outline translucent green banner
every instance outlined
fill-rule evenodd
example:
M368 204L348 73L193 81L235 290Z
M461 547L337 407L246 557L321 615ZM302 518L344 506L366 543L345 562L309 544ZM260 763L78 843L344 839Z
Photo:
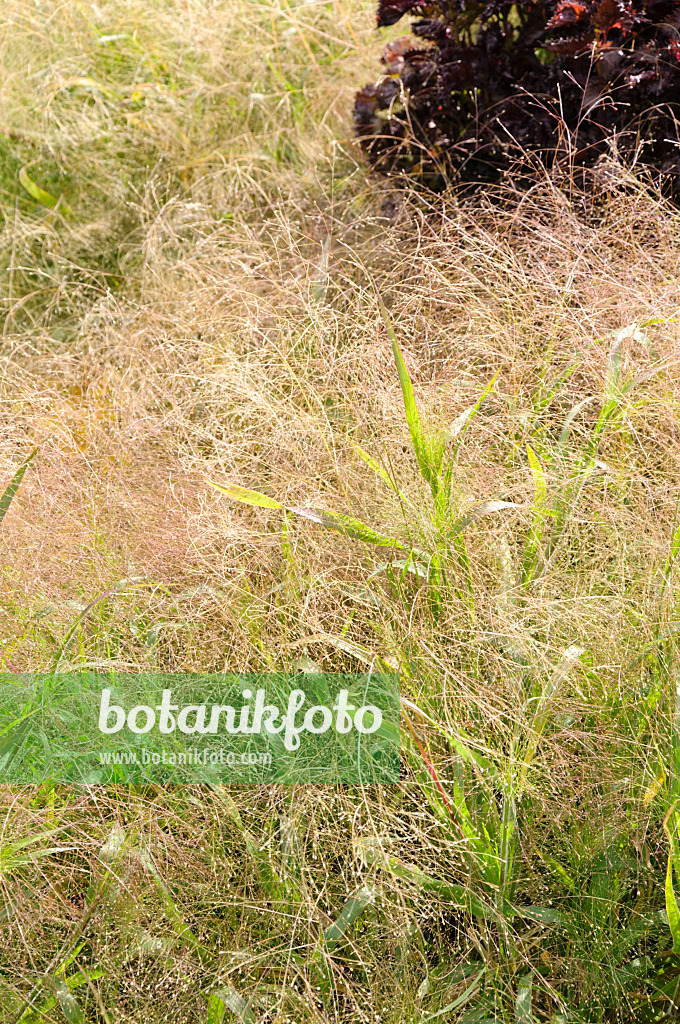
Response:
M85 671L54 674L0 675L0 784L24 784L40 782L94 784L227 784L300 783L373 785L398 782L400 775L400 708L397 676L365 674L212 674L106 673Z

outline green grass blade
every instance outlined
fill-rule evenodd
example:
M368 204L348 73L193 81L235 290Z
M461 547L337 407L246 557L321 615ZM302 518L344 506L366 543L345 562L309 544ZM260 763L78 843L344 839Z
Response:
M463 585L462 589L458 590L457 592L461 599L466 605L468 609L470 624L474 627L475 619L475 605L474 592L471 563L464 537L461 533L458 533L453 540L453 546L456 552L457 560Z
M527 444L527 455L532 475L534 487L533 510L534 514L524 557L523 584L528 584L535 574L540 542L543 535L546 513L546 503L547 489L545 473L539 460L532 448Z
M221 1001L243 1024L257 1024L255 1015L250 1007L250 1001L245 1000L235 988L229 986L212 991L211 999L213 998L213 1007L217 1006L217 1000ZM222 1011L222 1016L217 1016L213 1018L217 1023L224 1019L224 1011ZM210 1016L207 1021L212 1024Z
M123 579L120 583L94 598L76 618L68 631L64 640L59 648L50 668L50 672L55 676L59 668L64 654L76 633L80 624L97 604L139 582L138 578Z
M24 461L14 475L0 498L0 521L3 519L8 510L11 503L17 492L27 468L30 463L38 451L37 447Z
M452 1002L440 1010L435 1013L425 1015L422 1019L423 1023L431 1021L450 1013L466 1004L476 993L486 972L487 968L485 966L476 976L466 990Z
M255 507L269 508L274 509L282 509L285 507L281 503L257 491L245 488L235 484L223 485L211 480L206 477L206 482L221 493L235 501Z
M513 907L513 912L520 917L528 919L544 925L552 924L568 928L570 924L568 916L563 913L552 908L528 906L526 907Z
M665 884L665 893L666 911L673 942L673 949L674 953L680 953L680 910L674 888L673 877L674 868L677 874L680 866L680 855L677 848L676 832L678 823L677 800L671 807L663 822L663 826L669 841L669 848ZM669 825L669 820L673 820L673 830Z
M540 858L563 882L571 892L576 892L576 884L574 880L561 863L556 859L548 854L537 849L537 853Z
M24 865L32 863L39 858L73 850L74 846L66 847L42 847L36 850L26 850L30 845L43 841L59 832L63 832L63 829L56 828L51 830L44 831L18 841L6 844L0 848L0 875L8 875L18 867Z
M11 851L12 855L18 851L23 850L28 846L34 843L39 842L56 834L65 830L62 828L55 828L37 833L25 838L3 846L0 851L0 867L3 863L3 858L5 855L5 851Z
M67 983L62 979L57 984L55 990L56 999L65 1017L69 1024L84 1024L85 1018L82 1010L77 1000L70 989Z
M411 552L408 558L390 562L380 563L366 578L366 583L383 572L397 569L401 570L401 581L402 583L407 573L418 576L426 581L429 577L429 563L423 563L414 559Z
M528 772L547 724L550 711L550 701L561 684L565 680L584 652L584 649L576 645L570 645L555 669L540 698L537 707L532 728L523 753L516 786L515 796L518 800L523 793Z
M453 734L406 697L401 696L401 704L414 711L423 718L447 740L460 758L475 768L480 784L494 790L500 780L499 773L489 758L475 752L464 734L460 737Z
M48 847L25 854L15 854L5 848L0 852L0 872L7 875L20 866L33 863L39 858L72 851L75 847Z
M468 513L456 520L451 529L450 536L453 539L470 525L476 522L480 519L495 512L510 508L522 508L517 503L504 501L491 501L479 505L472 508Z
M150 856L141 850L135 849L133 852L136 858L144 867L152 877L157 892L162 902L166 917L170 923L178 940L185 942L193 948L203 960L206 956L206 951L202 943L198 940L178 909L170 891L158 872Z
M222 1024L227 1007L224 1001L217 993L214 992L209 995L207 1009L206 1024Z
M368 843L359 842L356 848L357 853L366 863L378 866L396 878L413 883L425 892L436 893L452 906L467 910L472 915L500 922L504 919L499 912L484 900L462 885L438 879L424 872L416 866L407 864L396 857L388 855L375 849Z
M331 530L336 531L348 537L378 546L385 547L394 547L404 550L408 550L402 543L390 535L381 533L359 520L342 514L309 508L299 508L289 507L288 511Z
M619 395L619 388L620 372L622 357L622 344L625 339L625 331L621 331L616 337L610 349L607 368L605 378L605 388L608 396Z
M325 301L328 289L328 277L330 242L330 237L328 234L322 244L321 252L317 268L317 273L312 285L312 297L316 303L321 304Z
M677 558L678 552L680 549L680 526L678 523L678 513L680 506L680 499L676 504L673 526L672 528L669 554L664 565L662 576L663 582L660 597L664 595L670 580L672 570Z
M677 526L673 533L671 541L671 548L667 568L670 568L676 557L680 548L680 526Z
M602 439L608 425L620 407L620 398L616 396L607 398L599 414L590 438L584 447L579 467L581 471L592 468Z
M532 1024L532 991L533 977L530 973L519 979L517 993L515 1001L515 1024Z
M445 439L437 439L425 435L422 429L412 383L388 313L380 294L376 291L381 315L390 339L402 393L407 424L421 474L430 487L434 498L440 489L440 480L445 443Z
M596 396L588 396L573 407L565 418L563 424L558 442L557 449L558 452L563 449L567 442L571 426L573 422L584 407L591 402L595 400Z
M355 441L350 440L351 446L359 456L387 485L393 492L399 494L399 490L389 474L384 467L359 445Z
M666 911L673 942L673 951L680 954L680 911L674 889L673 880L673 854L671 850L668 857L665 887L665 893Z
M362 886L347 902L334 922L324 930L324 938L328 948L333 949L340 941L348 930L374 898L374 890L368 886Z
M416 454L422 447L422 431L413 387L389 315L381 296L377 294L381 315L391 342L403 397L407 422Z
M612 962L620 962L632 948L654 928L660 925L665 926L668 920L667 913L660 911L646 917L641 917L622 930L616 933L611 948Z
M78 952L85 946L84 942L78 946L77 951L68 958L50 977L43 980L30 996L31 1006L27 1006L17 1019L23 1024L43 1024L48 1018L48 1013L58 1004L68 1024L82 1024L85 1020L82 1010L73 994L73 990L105 976L106 972L102 969L86 971L80 970L69 978L63 977L65 967L72 963ZM101 1006L100 1008L105 1024L110 1024L110 1019ZM34 1003L35 998L42 992L45 997L38 1004ZM45 995L48 991L54 994Z
M453 423L449 429L449 437L457 440L452 458L452 463L457 460L465 435L472 421L483 403L490 393L498 377L496 373L478 399L473 405L462 413Z
M545 505L547 489L545 475L544 471L538 458L532 448L527 443L527 455L530 466L534 484L534 507L537 512L543 509Z
M383 547L394 547L404 550L408 550L402 543L392 536L381 533L356 518L333 512L307 507L298 507L286 506L262 493L235 485L223 485L206 478L206 482L232 500L251 506L287 511L330 530L336 531L348 537Z
M29 175L26 167L22 167L19 172L19 181L27 193L40 204L52 209L56 207L59 199L43 189L32 180Z

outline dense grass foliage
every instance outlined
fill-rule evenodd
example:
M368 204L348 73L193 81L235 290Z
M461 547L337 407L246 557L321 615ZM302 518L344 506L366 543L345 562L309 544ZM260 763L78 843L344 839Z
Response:
M670 195L677 196L680 187L677 126L680 97L680 4L671 0L535 0L450 3L446 0L378 0L377 25L394 25L406 12L416 17L411 26L413 34L387 43L382 58L384 69L378 82L359 91L355 103L355 123L363 148L373 166L384 172L406 171L433 186L455 181L474 184L495 182L521 159L554 167L567 176L583 176L603 155L641 168Z
M377 663L401 674L404 781L397 788L160 789L35 787L0 791L0 1020L52 1024L402 1022L651 1022L674 1016L680 998L678 621L679 615L678 281L680 218L674 207L614 166L594 194L544 170L528 192L505 190L462 204L453 196L408 195L370 177L351 139L352 94L374 59L373 10L354 1L6 1L0 37L2 314L0 460L0 666L9 671L81 666L165 670L359 670Z

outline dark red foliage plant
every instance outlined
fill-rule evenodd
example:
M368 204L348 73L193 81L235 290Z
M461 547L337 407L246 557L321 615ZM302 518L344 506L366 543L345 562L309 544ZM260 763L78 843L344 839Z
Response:
M495 182L527 155L547 167L573 172L594 165L603 155L641 169L675 199L680 198L680 0L489 0L379 0L377 26L391 26L409 14L412 33L387 44L382 55L383 72L375 85L368 85L356 95L354 114L358 138L369 161L377 171L414 174L431 187L453 182L485 184Z

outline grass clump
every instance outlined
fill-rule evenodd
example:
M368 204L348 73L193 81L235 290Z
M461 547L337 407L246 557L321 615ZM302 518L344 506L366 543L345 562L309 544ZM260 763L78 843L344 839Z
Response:
M680 971L677 822L678 450L676 445L678 212L638 185L609 178L595 199L561 190L547 174L517 203L407 195L369 180L348 140L353 84L371 63L373 12L355 3L28 4L12 0L3 10L3 237L6 273L0 448L3 492L0 651L6 671L85 666L127 670L356 670L379 661L401 674L404 782L392 788L66 789L47 785L2 792L0 1006L3 1021L159 1022L410 1021L657 1021L676 1012Z

